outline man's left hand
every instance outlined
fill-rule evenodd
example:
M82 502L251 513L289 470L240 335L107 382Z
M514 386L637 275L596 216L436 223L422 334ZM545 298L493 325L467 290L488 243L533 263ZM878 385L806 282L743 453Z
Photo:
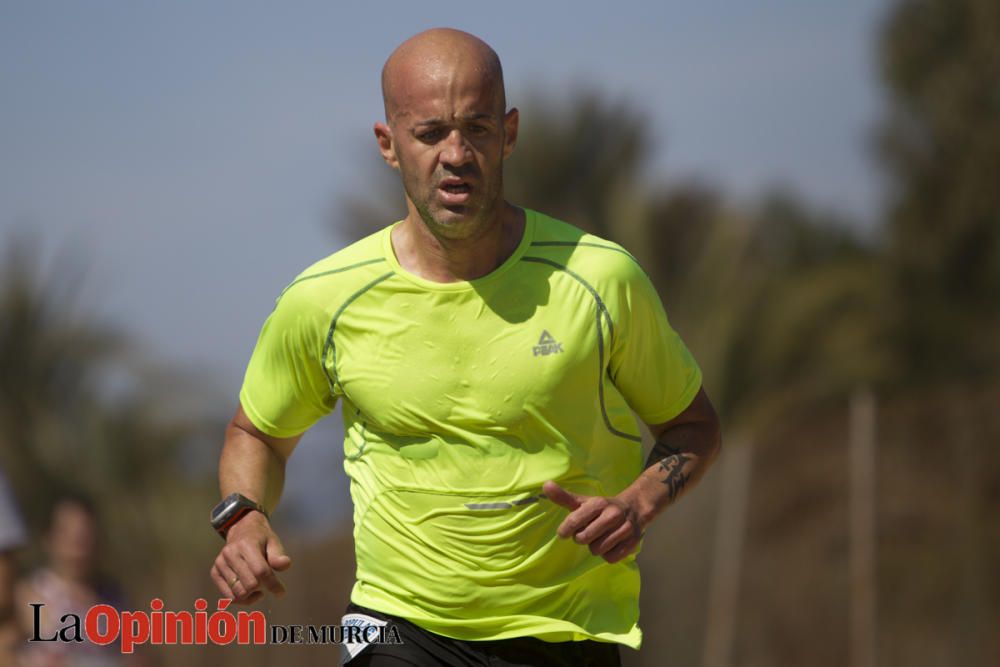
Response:
M587 496L569 492L553 481L546 481L543 490L548 499L571 511L556 532L560 538L572 537L578 544L588 545L592 554L603 558L610 563L618 562L636 549L642 536L642 531L637 510L628 502L620 497Z

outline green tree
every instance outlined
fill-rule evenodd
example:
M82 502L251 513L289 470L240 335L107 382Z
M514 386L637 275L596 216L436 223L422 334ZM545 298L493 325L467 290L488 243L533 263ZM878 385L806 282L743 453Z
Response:
M125 334L95 320L82 305L79 294L82 272L80 263L64 257L51 261L53 269L45 271L38 242L20 236L5 246L0 276L0 463L8 473L29 522L37 531L44 524L52 497L63 491L82 492L94 498L105 524L105 534L129 537L110 544L110 565L129 582L151 585L149 579L162 574L166 563L178 564L197 545L213 538L207 529L202 540L189 526L205 524L204 512L215 497L210 470L200 452L216 451L223 424L208 411L213 399L195 388L194 380L163 370L148 360Z
M732 428L743 431L784 411L806 407L846 394L857 385L881 382L891 371L882 341L884 325L879 314L884 291L880 288L879 249L861 238L847 220L833 214L817 211L789 193L772 193L755 208L736 209L725 205L721 196L703 185L689 184L653 191L644 210L634 251L657 285L672 320L699 359L716 406Z
M890 107L879 134L882 159L893 186L887 233L896 316L894 338L898 341L906 374L911 378L974 377L997 371L1000 358L1000 189L996 186L1000 167L1000 4L992 0L903 0L891 11L880 42L883 79L890 95Z
M587 231L628 245L628 236L635 231L644 205L642 179L646 159L650 153L651 140L647 122L631 104L625 101L610 101L593 90L580 90L559 102L537 94L526 99L517 147L505 168L505 190L510 199L573 223Z

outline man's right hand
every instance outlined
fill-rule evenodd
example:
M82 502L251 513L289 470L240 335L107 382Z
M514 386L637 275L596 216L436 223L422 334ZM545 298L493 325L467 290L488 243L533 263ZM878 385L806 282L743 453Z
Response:
M275 573L287 570L291 564L291 559L285 553L280 540L271 528L268 519L262 513L254 511L247 514L232 526L227 535L227 543L220 552L210 572L212 578L222 595L240 604L251 604L262 598L265 589L276 595L284 595L285 589Z

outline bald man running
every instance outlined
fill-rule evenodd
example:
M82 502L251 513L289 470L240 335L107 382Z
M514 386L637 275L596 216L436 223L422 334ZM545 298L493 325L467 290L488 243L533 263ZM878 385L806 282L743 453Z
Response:
M463 31L436 29L414 36L390 55L382 74L386 120L373 127L382 157L401 174L408 210L406 218L312 265L284 289L263 328L248 367L237 412L228 428L220 463L220 486L226 499L215 511L212 522L227 540L210 572L222 594L247 603L284 590L277 574L291 564L266 516L280 498L286 461L304 432L341 402L345 427L344 462L354 504L357 580L344 623L396 627L404 644L349 645L350 665L618 665L618 644L639 648L637 547L648 524L699 480L719 450L719 426L694 360L673 330L647 277L624 248L504 199L502 169L517 140L518 110L507 110L500 60L490 46ZM645 465L635 413L657 439Z

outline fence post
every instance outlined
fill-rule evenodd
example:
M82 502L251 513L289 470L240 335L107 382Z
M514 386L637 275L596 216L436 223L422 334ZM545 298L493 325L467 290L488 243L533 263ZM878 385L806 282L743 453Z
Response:
M739 589L743 560L745 527L753 459L753 449L752 440L746 439L726 447L721 457L721 473L720 496L711 576L709 586L708 610L703 657L703 667L727 667L731 664L739 599Z
M850 399L849 422L849 503L850 547L849 557L850 587L850 629L849 666L854 667L876 667L876 528L875 524L876 448L876 402L872 393L865 388L854 392Z

